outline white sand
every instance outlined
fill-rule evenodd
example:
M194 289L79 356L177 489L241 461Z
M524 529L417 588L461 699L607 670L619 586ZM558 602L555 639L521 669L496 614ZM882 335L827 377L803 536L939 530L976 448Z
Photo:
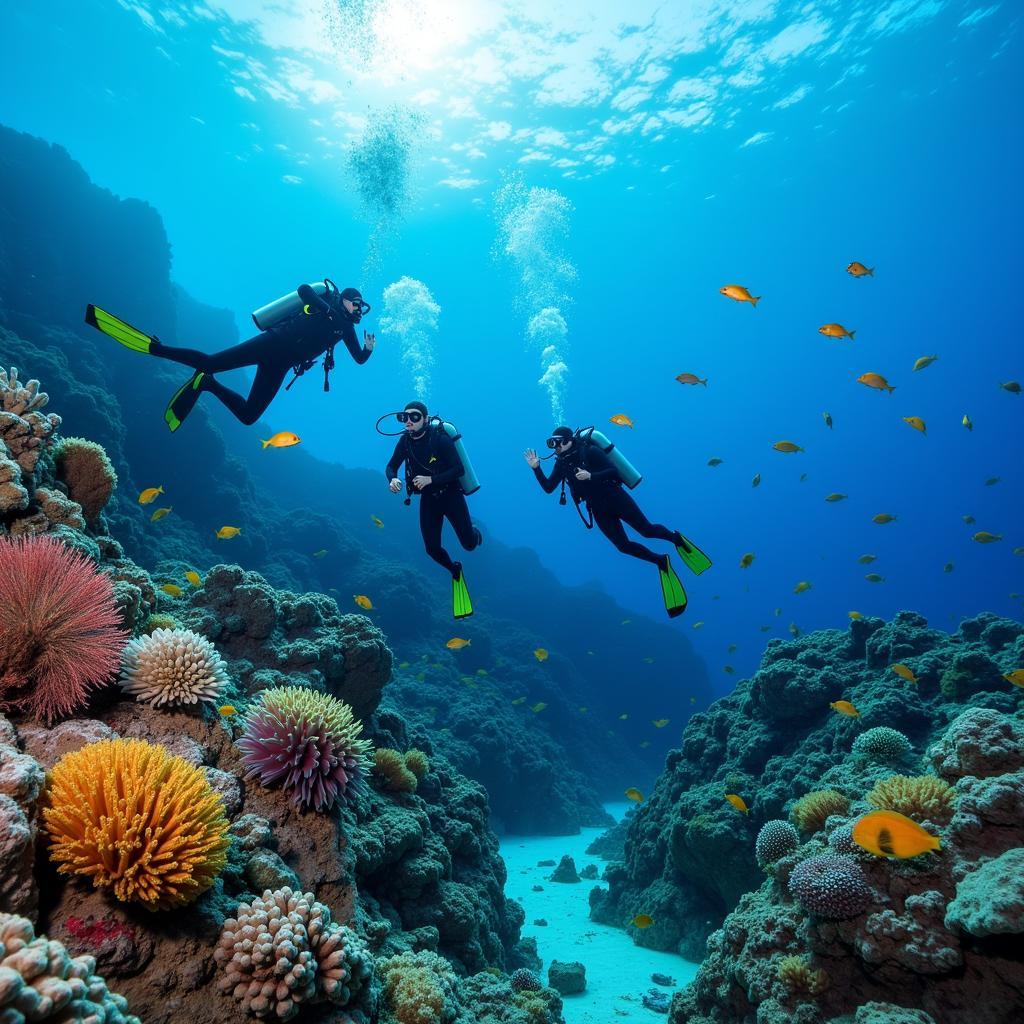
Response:
M680 988L694 977L698 966L674 954L645 949L634 944L628 932L590 921L588 895L593 886L605 883L584 879L574 884L547 881L554 867L537 867L538 861L549 859L558 862L563 854L572 855L578 871L593 862L602 873L606 862L583 851L603 829L585 829L578 836L505 836L501 841L501 854L508 868L507 896L521 901L527 916L521 935L535 938L543 964L542 981L547 982L547 969L552 959L582 962L586 969L587 988L583 994L563 997L565 1024L612 1024L618 1020L651 1021L665 1020L665 1016L642 1006L641 995L655 986L650 979L653 972L669 974ZM619 820L629 805L609 804L606 808ZM548 926L533 926L533 920L544 918ZM533 885L543 885L543 892L531 892ZM671 994L675 989L661 989Z

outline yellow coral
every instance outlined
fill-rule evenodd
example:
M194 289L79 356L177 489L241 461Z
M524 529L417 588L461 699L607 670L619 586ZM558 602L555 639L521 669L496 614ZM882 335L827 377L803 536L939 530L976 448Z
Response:
M228 823L220 797L212 790L201 770L170 754L162 747L139 740L116 739L90 744L61 758L52 771L44 817L51 842L50 855L61 873L88 876L96 888L109 888L120 901L140 903L150 910L171 908L190 903L211 886L225 864L229 842L227 834Z
M401 1024L441 1024L454 1018L454 1002L450 996L455 979L447 961L430 951L408 952L379 961L377 967L384 986L384 995L396 1020Z
M425 752L415 748L412 748L405 753L405 765L420 781L429 772L430 766L428 757Z
M879 781L867 795L866 800L877 809L894 811L918 821L929 821L939 824L946 824L952 817L955 792L944 780L928 775L913 777L895 775Z
M813 833L820 830L829 816L845 814L849 808L849 799L834 789L808 793L796 802L790 812L791 818L803 832Z
M413 792L417 787L417 776L406 765L406 761L402 753L394 749L378 747L374 752L374 763L371 773L373 779L381 789L393 792Z
M163 613L153 613L147 617L141 629L141 633L146 634L151 634L158 629L180 629L181 625L180 621L171 615Z
M808 962L802 956L790 956L782 959L777 966L777 978L783 983L790 993L806 994L815 997L826 991L830 983L829 975L822 969L813 970Z

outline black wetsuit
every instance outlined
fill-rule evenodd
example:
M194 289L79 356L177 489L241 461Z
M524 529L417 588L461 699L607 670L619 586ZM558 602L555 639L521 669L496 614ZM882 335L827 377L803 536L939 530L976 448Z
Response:
M237 345L217 353L209 354L197 350L170 346L155 340L150 349L150 354L186 365L205 374L200 389L214 394L243 424L251 425L262 415L276 395L289 371L316 360L342 340L355 362L363 365L372 353L360 344L352 323L335 311L329 316L308 284L298 288L299 295L311 306L311 314L300 314ZM209 375L255 365L256 373L249 395L244 398Z
M661 566L666 556L658 555L645 546L629 539L622 524L627 524L644 538L665 540L676 545L681 536L660 524L651 523L625 488L608 455L595 444L575 440L565 456L556 456L551 475L546 476L541 466L534 468L534 474L546 493L551 493L564 481L576 504L585 503L599 529L621 552ZM581 468L590 471L591 479L579 481L574 474Z
M454 575L458 567L440 542L444 518L450 522L462 547L469 552L480 543L480 534L472 522L467 502L458 481L465 471L452 440L442 428L429 427L418 435L404 435L399 438L385 472L388 482L397 477L404 462L407 488L412 488L411 478L421 475L431 477L432 483L421 491L409 490L420 495L420 528L427 554Z

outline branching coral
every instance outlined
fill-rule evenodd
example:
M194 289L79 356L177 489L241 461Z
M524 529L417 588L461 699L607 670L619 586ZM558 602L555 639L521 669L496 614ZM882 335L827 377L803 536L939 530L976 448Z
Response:
M780 820L772 820L765 823L759 831L755 843L755 853L758 863L763 866L772 863L782 857L796 850L799 845L799 836L795 828L787 822Z
M911 750L911 744L903 732L883 726L869 729L855 739L852 749L854 753L876 762L891 763L898 761Z
M108 502L117 483L116 473L103 447L91 441L76 437L69 437L61 440L54 449L54 458L58 476L66 485L70 498L80 505L87 521L93 523Z
M64 756L53 768L44 816L51 843L50 855L60 873L88 876L97 888L109 888L119 900L137 902L151 910L172 908L192 902L211 885L226 863L228 824L220 797L213 791L201 769L168 754L164 748L141 740L115 740L93 743Z
M415 748L410 748L405 755L405 765L413 774L418 780L422 780L429 771L430 767L428 756L425 752Z
M109 991L103 979L95 974L96 960L91 956L72 957L60 942L35 936L31 922L21 917L0 912L0 1020L7 1024L23 1024L27 1022L87 1022L91 1024L140 1024L139 1018L127 1013L128 1005L123 997Z
M791 818L803 832L812 833L820 830L829 816L845 814L849 808L849 798L834 790L824 790L808 793L794 804L790 812Z
M86 558L50 537L0 538L0 591L3 595L3 613L0 617L0 710L20 710L50 723L84 705L88 693L116 671L126 634L118 628L119 621L111 583Z
M192 704L215 701L228 680L227 669L215 647L209 640L187 629L156 628L151 634L138 637L127 644L122 655L121 687L128 693L155 706Z
M874 898L861 867L849 857L822 855L800 862L791 872L788 884L791 892L806 909L823 917L841 919L858 915L870 905Z
M47 394L39 390L39 380L30 380L24 384L19 383L17 369L12 367L9 372L0 368L0 438L25 475L33 473L44 450L53 444L53 435L61 423L61 418L54 414L45 414L40 411L49 401Z
M939 824L948 823L953 813L956 791L943 780L929 775L912 777L895 775L879 781L867 795L866 799L874 807L881 810L892 810L918 821L929 821Z
M396 1021L400 1024L453 1024L459 1011L455 992L456 980L448 962L436 954L428 951L416 953L407 952L378 962L378 970L384 985L384 996Z
M828 989L830 982L829 976L824 969L812 969L808 962L801 956L789 956L782 959L777 965L777 976L791 994L804 994L816 997Z
M352 1006L369 983L373 967L366 947L351 929L333 922L328 908L315 900L312 893L298 893L287 887L276 891L266 890L261 898L239 905L235 918L227 920L213 958L226 972L217 985L222 993L231 993L246 1011L261 1019L291 1020L305 1003L328 1001L340 1007Z
M358 737L363 728L349 706L335 697L302 687L284 687L264 691L245 717L238 745L242 751L247 778L256 778L264 785L282 784L291 794L292 803L299 807L312 807L319 811L329 809L339 800L351 798L362 781L369 763L370 741Z
M371 771L373 781L382 790L393 792L413 792L417 789L418 777L408 766L405 758L400 751L389 748L377 748L374 752L374 763Z

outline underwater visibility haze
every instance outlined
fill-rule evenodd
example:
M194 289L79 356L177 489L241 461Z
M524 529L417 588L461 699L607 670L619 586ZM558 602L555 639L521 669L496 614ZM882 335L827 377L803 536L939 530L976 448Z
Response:
M256 1019L399 1024L568 1024L665 1017L673 1024L1007 1024L1024 1019L1024 527L1024 350L1021 345L1022 9L1007 0L567 0L58 0L8 5L0 15L0 1020L237 1021Z

